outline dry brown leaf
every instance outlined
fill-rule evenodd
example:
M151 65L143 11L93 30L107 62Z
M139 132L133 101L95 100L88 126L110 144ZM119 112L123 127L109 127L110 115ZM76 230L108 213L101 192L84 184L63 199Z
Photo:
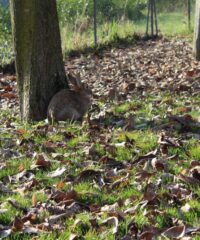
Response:
M15 217L14 221L13 222L12 230L15 231L21 231L22 230L24 226L24 222L18 217Z
M138 172L135 174L135 178L137 181L141 181L148 180L153 174L154 173L150 173L146 171L142 170L143 171Z
M25 183L24 185L25 189L30 191L30 189L31 191L33 187L34 189L34 187L39 185L39 183L34 177L32 180Z
M25 169L23 164L19 164L21 165L18 167L19 172L25 171L23 170Z
M197 179L193 177L189 177L182 174L181 174L177 177L186 183L194 186L200 186L200 180Z
M17 98L17 95L13 93L9 92L7 93L0 93L0 100L2 98L15 99Z
M162 233L162 236L170 238L178 239L184 237L186 229L187 228L183 225L184 226L175 226L170 228L166 230Z
M152 240L154 236L154 233L151 231L146 231L142 233L139 237L140 240Z
M34 208L37 204L37 197L35 193L32 195L32 205Z
M56 189L58 190L61 190L65 185L65 183L61 181L62 182L58 182L56 185Z
M28 214L21 218L21 220L25 223L28 221L32 223L36 223L35 222L37 218L37 215L34 213L28 213Z
M158 171L161 171L165 169L165 165L162 161L157 159L158 158L154 158L151 160L151 164L154 169Z
M92 169L86 169L88 170L84 170L77 176L76 181L77 182L89 180L98 179L98 177L102 176L101 175L101 171L97 171Z
M199 166L200 166L200 161L196 160L193 160L190 165L191 169L192 168Z
M57 144L53 142L49 141L45 142L44 142L42 146L43 151L47 151L49 153L54 153L56 148L57 148Z
M50 162L45 154L41 154L37 155L37 158L34 165L31 166L32 170L34 168L41 168L46 169L50 168L51 164L51 162Z
M77 192L73 190L69 192L65 193L66 192L62 192L58 190L56 192L52 194L51 198L55 200L56 202L67 201L71 201L69 200L73 201L77 200L78 196Z
M146 191L144 194L143 199L149 202L149 201L153 201L156 197L156 196L155 192L151 191Z

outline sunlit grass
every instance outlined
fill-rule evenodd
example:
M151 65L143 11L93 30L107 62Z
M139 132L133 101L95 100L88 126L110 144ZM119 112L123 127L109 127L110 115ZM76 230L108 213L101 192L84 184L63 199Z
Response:
M160 146L158 142L160 132L154 131L150 125L145 125L143 129L134 129L130 131L119 128L113 128L110 133L110 140L107 145L114 147L116 151L109 151L105 143L99 142L94 142L96 162L94 160L92 165L84 166L84 162L92 159L84 152L84 148L91 145L89 130L87 123L82 125L74 123L62 124L54 126L54 131L50 131L45 135L40 135L34 134L37 128L35 124L18 125L19 129L27 130L23 137L34 140L35 145L41 146L45 141L61 142L65 141L63 132L68 133L70 137L65 143L65 147L55 147L55 152L65 155L62 162L57 161L52 163L50 169L34 169L35 178L39 184L30 191L23 192L20 188L20 182L15 185L16 193L10 196L7 194L1 195L0 202L3 203L2 209L8 209L8 211L0 215L0 220L3 225L7 225L11 224L15 216L23 216L22 210L13 208L8 201L10 197L25 208L30 208L33 204L33 195L38 203L46 203L49 199L49 195L43 190L49 186L56 191L57 184L64 181L65 183L61 191L66 192L71 190L72 185L65 182L68 175L72 176L76 180L83 170L89 169L95 171L100 171L102 177L107 176L107 172L102 171L106 165L98 161L103 157L109 157L121 162L130 164L135 159L156 149ZM74 181L73 188L78 194L77 201L87 206L95 205L103 207L116 204L116 210L123 211L135 206L141 202L144 194L144 188L147 184L146 180L142 182L137 182L136 177L138 169L138 165L134 165L129 170L125 169L121 169L121 174L112 179L110 185L103 186L99 186L96 181L95 177L86 177L77 182ZM137 97L130 102L118 105L114 103L110 102L111 115L110 124L112 124L112 117L116 115L123 118L126 112L130 112L134 113L136 127L159 114L161 123L165 117L165 107L170 106L176 115L179 109L188 101L192 104L192 110L198 106L198 98L190 97L186 99L175 95L176 102L172 99L168 93L162 94L160 93L156 96L146 96L146 101L140 101ZM186 203L181 201L182 205L170 204L165 197L169 194L168 188L157 188L156 193L160 203L157 207L157 211L165 211L164 216L160 215L154 218L155 226L161 228L171 227L171 219L180 219L192 226L198 226L199 217L199 204L198 199L200 192L198 188L193 189L194 199L187 201L191 208L190 212L181 212L180 207ZM199 145L197 139L192 139L185 141L181 147L168 147L168 156L176 155L176 158L166 161L167 166L167 170L172 176L167 178L162 177L159 171L154 173L150 178L150 182L156 184L159 178L163 185L171 184L174 176L177 176L190 166L192 160L199 160ZM64 221L64 230L60 232L45 233L37 237L41 240L48 239L69 239L70 233L75 233L79 236L84 236L84 239L113 239L112 226L107 226L103 235L92 229L90 220L93 216L91 212L83 211L74 218L70 218ZM119 222L118 237L123 237L127 232L128 224L133 220L140 229L151 224L149 217L145 214L145 210L138 205L134 213L125 215L123 220ZM13 176L18 173L21 166L29 171L36 158L20 158L20 160L16 159L9 159L6 167L0 171L0 181L5 182L9 175ZM53 171L60 167L64 162L67 169L64 175L53 178L48 177L49 172ZM7 239L31 239L32 236L16 234ZM98 224L109 217L110 213L105 211L98 220ZM21 137L12 132L2 136L10 139ZM124 178L128 172L129 178L118 185L111 185L116 181ZM43 219L49 217L49 213L45 211L42 215L38 215ZM2 123L9 117L11 113L7 113L7 115L2 114ZM42 148L35 147L36 153L41 153ZM47 150L46 154L51 161L52 155ZM80 224L74 225L76 219L80 219ZM149 164L150 172L156 171ZM180 133L174 131L173 134L178 137ZM5 184L12 189L13 184ZM128 200L128 205L118 203L124 203ZM23 150L23 145L18 147ZM164 119L164 121L169 121L169 119ZM1 143L3 148L5 143ZM161 104L156 105L157 101ZM129 144L128 148L125 144Z
M146 19L134 22L129 20L121 20L108 22L98 25L97 32L98 44L105 44L112 43L112 44L116 43L121 39L126 39L132 37L134 40L134 33L138 33L141 35L145 35L146 31ZM187 20L187 16L182 13L175 12L173 13L162 13L158 14L158 18L159 34L170 36L175 36L179 35L185 37L192 37L193 27L193 17L191 20L191 29L189 29ZM72 26L66 25L61 27L62 45L63 51L66 57L71 50L82 50L89 47L94 47L94 39L93 26L91 25L86 29L82 32L78 31L74 33Z
M200 146L198 145L197 145L193 147L189 150L189 153L194 160L200 160Z
M158 24L159 34L165 35L168 36L177 36L177 35L185 37L187 36L191 36L192 34L194 25L193 24L193 17L191 20L191 29L189 29L187 17L184 13L180 12L175 12L169 13L171 12L168 12L164 13L158 13ZM146 20L143 20L136 23L135 24L135 31L141 33L145 33L146 29Z

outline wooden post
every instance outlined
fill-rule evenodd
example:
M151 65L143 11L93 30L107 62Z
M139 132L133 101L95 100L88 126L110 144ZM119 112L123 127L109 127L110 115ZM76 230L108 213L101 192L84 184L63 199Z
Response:
M97 2L96 1L98 0L93 0L94 9L93 10L94 25L94 44L97 45Z

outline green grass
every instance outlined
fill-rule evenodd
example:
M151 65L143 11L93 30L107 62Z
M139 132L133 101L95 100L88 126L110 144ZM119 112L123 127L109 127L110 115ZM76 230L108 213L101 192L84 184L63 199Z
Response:
M184 37L191 36L193 31L192 32L193 26L193 17L191 20L191 30L189 30L187 16L183 14L185 13L174 12L170 13L171 12L168 12L164 13L159 13L158 16L158 25L159 31L162 35L167 36L175 36L179 35ZM146 30L146 20L143 20L135 24L135 31L140 33L144 33Z
M195 145L197 146L191 147L191 149L189 151L190 156L195 160L199 160L200 162L200 146L199 145Z
M12 195L4 194L0 195L0 208L7 209L6 213L0 214L0 223L4 225L11 224L15 216L20 217L24 215L22 210L15 208L8 203L9 199L13 199L21 206L25 208L32 208L32 200L33 194L36 198L38 203L43 204L47 202L56 205L55 201L49 199L49 190L55 191L58 183L62 182L66 183L60 191L66 192L73 188L78 194L78 201L87 206L95 205L105 209L97 219L97 223L101 226L102 221L113 215L107 209L111 206L115 206L116 211L122 212L130 208L137 206L133 213L125 214L123 218L119 223L119 229L117 235L119 239L126 235L128 230L128 226L133 220L140 230L148 226L155 226L161 228L170 227L173 219L177 219L188 225L194 226L198 226L200 218L200 206L199 202L200 192L199 187L194 187L184 183L179 180L175 180L177 184L181 184L182 188L187 189L193 192L192 199L187 200L183 199L177 204L172 198L168 199L170 192L166 186L173 183L173 177L163 177L164 171L157 171L145 162L134 165L130 168L121 169L116 176L110 178L110 184L116 183L112 186L99 186L96 177L83 178L80 182L71 183L66 180L68 175L72 176L75 180L82 171L87 169L99 171L100 169L102 178L107 178L111 176L114 166L109 170L100 160L103 155L125 164L129 164L136 159L160 147L158 141L160 134L160 130L155 130L154 127L161 124L170 122L165 116L165 109L170 106L173 112L178 114L177 110L189 103L189 107L187 114L193 114L193 118L198 117L195 113L198 106L199 97L190 97L184 98L180 96L174 96L175 102L172 99L168 92L156 95L150 95L146 96L146 100L140 101L139 96L132 99L132 101L124 103L120 105L110 102L111 115L110 124L112 124L112 118L116 116L123 118L127 112L135 116L135 129L129 131L116 127L110 132L109 128L102 128L101 136L109 136L109 142L97 141L98 137L93 139L90 134L90 130L87 123L82 126L78 124L63 124L55 126L56 131L45 134L38 135L37 130L38 124L20 124L19 120L14 117L14 121L18 122L18 126L16 130L23 129L27 130L21 136L14 131L6 132L0 137L12 140L21 138L30 139L34 142L33 148L36 153L41 153L42 147L45 141L50 141L56 144L65 141L64 137L67 132L70 137L65 143L65 149L59 146L54 149L56 153L67 154L61 161L54 162L49 169L37 169L34 171L35 177L39 184L32 189L24 192L20 190L23 185L21 182L7 184L7 177L16 175L19 171L19 167L23 166L26 170L30 170L31 166L34 162L34 159L27 157L22 157L17 160L12 158L6 160L6 167L0 171L0 179L6 186L16 192ZM84 210L72 217L63 220L63 227L61 231L56 231L39 235L37 239L41 240L46 239L57 239L61 240L68 239L71 233L76 233L82 239L114 239L112 232L112 225L102 226L101 230L95 229L91 224L91 220L96 214ZM166 173L174 174L176 176L188 169L192 160L199 160L200 152L198 140L191 138L184 141L182 147L168 147L168 156L176 155L176 159L165 160L165 156L158 154L161 160L166 161L167 166ZM153 209L149 208L148 205L141 207L140 205L148 183L156 184L160 181L157 189L155 190L159 200L155 208L159 211L164 213L154 217L150 214ZM64 165L67 169L66 173L56 178L49 178L48 173ZM143 171L144 166L149 173L153 173L149 178L139 183L136 179L136 173ZM12 117L12 112L0 112L0 121L3 126L7 119ZM29 141L24 145L14 145L12 150L16 150L20 153L26 153L26 147L31 143ZM84 149L94 143L96 153L93 157L83 152ZM179 129L173 128L167 134L173 137L184 137ZM52 216L48 211L41 211L37 220L39 224L46 217ZM17 233L7 239L31 239L31 235L24 235ZM190 212L181 212L180 209L187 201L191 208ZM155 123L151 121L158 114L160 117L159 121ZM46 151L48 158L52 160L52 153ZM117 181L123 179L126 175L129 172L127 179L117 183ZM114 147L116 151L109 150L108 145ZM1 147L4 148L6 143L1 142ZM76 219L79 219L79 223L74 226ZM46 124L39 122L40 128ZM90 160L92 164L86 165L84 164ZM154 106L159 99L160 105ZM143 130L137 127L143 125ZM198 236L193 238L198 239Z
M97 37L98 35L98 45L106 45L109 43L113 44L122 41L122 39L126 39L127 43L129 38L134 38L134 33L137 33L141 35L144 35L146 31L146 19L138 21L121 21L108 22L98 26ZM191 38L192 37L193 21L193 17L191 20L192 25L190 31L187 22L187 17L181 12L174 12L172 13L162 13L158 14L158 18L159 34L166 36L176 36L178 35ZM92 26L87 30L81 33L79 32L76 33L71 31L71 26L63 26L61 29L62 42L63 50L66 55L72 50L81 50L86 49L89 47L94 48L93 33Z

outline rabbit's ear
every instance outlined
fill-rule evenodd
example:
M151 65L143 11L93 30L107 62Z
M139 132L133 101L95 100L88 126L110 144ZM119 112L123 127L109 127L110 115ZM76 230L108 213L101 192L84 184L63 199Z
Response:
M76 91L80 91L82 88L82 84L80 78L80 73L75 75L73 74L69 74L68 77L70 84L71 82L72 88L72 89Z
M81 88L82 86L82 84L80 78L80 73L79 73L77 74L76 75L76 79L75 77L76 83L75 82L76 87L77 87Z
M68 79L70 83L74 86L78 85L77 79L77 75L69 73L68 75Z

